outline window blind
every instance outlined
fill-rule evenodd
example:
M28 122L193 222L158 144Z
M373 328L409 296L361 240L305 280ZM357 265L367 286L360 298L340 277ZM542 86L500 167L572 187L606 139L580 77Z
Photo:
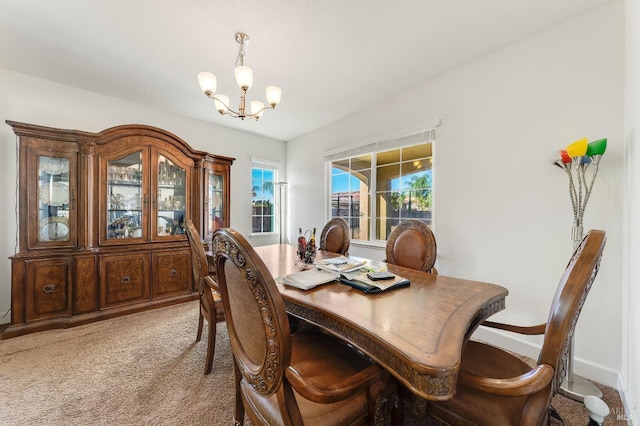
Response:
M333 161L375 152L415 145L422 143L431 142L435 142L435 127L439 125L439 119L426 130L409 134L398 137L365 144L335 151L328 151L323 157L325 161Z

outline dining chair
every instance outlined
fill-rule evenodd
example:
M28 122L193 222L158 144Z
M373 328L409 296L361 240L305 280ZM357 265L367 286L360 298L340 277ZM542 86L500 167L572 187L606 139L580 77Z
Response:
M350 233L349 226L346 220L342 218L334 218L326 223L320 235L320 245L318 249L341 254L348 255L348 252L350 244Z
M283 299L271 274L261 259L242 235L231 229L216 230L213 237L213 253L235 365L235 425L244 424L245 411L252 425L347 425L371 423L376 411L376 400L388 383L389 373L351 347L334 337L313 329L305 329L291 333Z
M216 333L216 324L225 320L224 312L219 291L217 291L218 286L214 279L209 274L209 268L203 244L199 234L196 229L191 220L185 220L185 228L188 238L191 251L193 276L200 295L198 327L196 341L201 341L204 322L205 319L208 324L208 330L207 353L205 365L205 375L211 373L215 349Z
M588 293L597 274L606 240L605 231L591 230L577 248L560 280L546 324L524 327L486 321L481 325L526 335L544 335L542 347L535 366L531 367L515 355L488 344L476 341L469 341L463 352L456 394L452 400L430 403L427 408L431 415L449 424L464 425L548 425L551 400L558 391L565 377L567 356L577 320Z
M386 262L389 263L424 272L438 273L434 265L436 260L437 248L435 236L427 224L417 219L406 219L399 223L392 231L387 239L386 250Z

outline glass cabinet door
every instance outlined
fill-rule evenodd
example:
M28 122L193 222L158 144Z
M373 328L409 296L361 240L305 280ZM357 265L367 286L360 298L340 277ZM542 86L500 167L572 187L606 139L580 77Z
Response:
M72 230L74 215L70 214L74 206L74 201L75 192L70 181L71 158L38 154L37 159L37 171L38 175L37 184L37 218L36 222L37 230L35 234L35 245L72 245Z
M124 156L107 162L107 209L106 232L107 240L144 238L144 229L143 208L145 202L143 188L143 179L144 173L142 151L135 151Z
M217 229L224 227L225 221L224 213L225 209L224 186L224 176L211 173L208 174L207 193L207 210L205 218L205 235L208 235L212 233Z
M156 210L156 217L154 234L158 237L164 237L184 234L184 223L187 206L187 174L186 169L178 165L173 161L164 155L159 153L157 156L157 192L154 198L154 202Z

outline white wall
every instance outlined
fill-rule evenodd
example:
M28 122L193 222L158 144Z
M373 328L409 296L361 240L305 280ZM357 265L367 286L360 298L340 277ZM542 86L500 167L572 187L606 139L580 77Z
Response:
M640 424L640 361L640 313L638 309L638 301L640 301L640 262L640 224L637 220L640 216L640 173L638 169L640 162L640 95L640 29L637 24L640 20L640 5L637 0L627 0L625 4L626 18L626 43L625 120L624 133L626 154L625 159L625 192L623 246L624 253L623 268L623 338L622 388L625 392L629 413L635 424Z
M17 173L16 136L4 120L17 121L58 128L73 129L91 132L98 132L110 127L123 124L142 124L154 126L168 130L184 140L196 149L236 158L231 170L231 210L230 225L248 237L251 231L251 156L273 161L281 161L285 156L285 143L191 119L166 113L133 103L0 69L0 156L2 163L0 171L0 201L0 259L6 259L0 262L0 317L10 309L10 262L7 258L17 251L16 177ZM278 236L249 239L253 245L277 242ZM10 315L6 315L0 323L10 322ZM210 104L211 114L215 114L214 105Z
M362 141L378 140L405 129L416 129L435 118L443 121L436 131L434 174L435 232L438 244L437 269L443 274L498 283L508 287L507 309L493 319L527 325L545 322L553 294L572 251L571 231L572 214L566 173L551 164L551 154L580 138L608 138L608 147L584 218L585 228L606 229L608 241L600 273L586 303L576 331L576 373L616 387L621 365L621 300L623 121L624 46L624 1L618 0L544 31L487 56L450 71L353 116L290 142L287 147L287 172L293 204L290 229L319 227L327 220L325 188L323 153ZM522 345L510 339L508 345L537 355L537 337ZM484 338L498 340L495 334L485 333ZM364 253L359 247L352 248L352 254Z

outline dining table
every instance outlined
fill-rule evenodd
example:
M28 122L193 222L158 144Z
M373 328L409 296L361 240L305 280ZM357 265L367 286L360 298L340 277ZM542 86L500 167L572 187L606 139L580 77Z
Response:
M486 319L504 308L508 290L500 285L419 271L381 262L385 269L410 281L409 286L371 295L334 280L305 291L283 283L282 277L313 266L304 264L297 259L297 247L289 244L273 244L254 247L275 280L289 314L336 336L362 352L388 371L405 387L419 397L429 400L445 400L454 397L463 348L474 330ZM317 251L316 262L339 255L335 253Z

